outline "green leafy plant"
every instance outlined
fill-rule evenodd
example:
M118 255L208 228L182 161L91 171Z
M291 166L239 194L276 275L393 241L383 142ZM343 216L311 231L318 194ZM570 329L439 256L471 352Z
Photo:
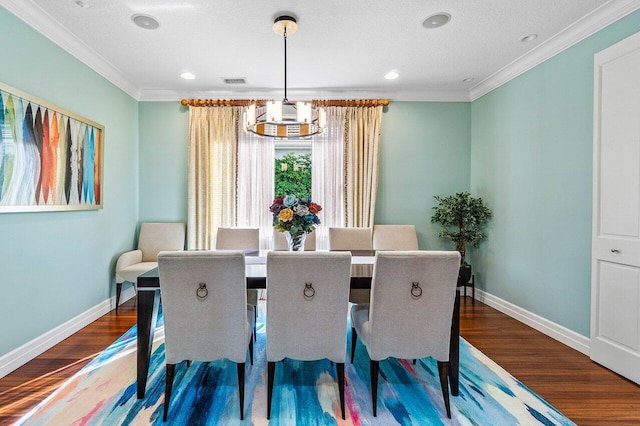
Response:
M284 196L292 194L299 198L311 198L311 154L305 154L297 155L293 152L289 152L280 159L275 160L275 173L274 177L275 185L275 197Z
M462 265L466 265L465 258L466 251L465 243L477 247L480 241L486 238L486 233L482 230L492 216L492 212L489 208L485 206L481 198L472 198L469 192L462 192L454 195L442 197L438 196L433 197L438 201L438 205L433 207L434 212L430 222L442 224L443 228L439 233L439 237L444 238L449 238L456 246L456 250L460 252Z

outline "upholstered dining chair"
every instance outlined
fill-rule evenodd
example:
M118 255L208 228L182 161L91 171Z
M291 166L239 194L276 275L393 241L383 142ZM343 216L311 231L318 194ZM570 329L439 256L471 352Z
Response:
M373 230L373 250L381 250L385 251L394 250L417 250L419 249L416 231L414 225L374 225Z
M138 245L136 250L126 252L119 256L116 265L116 312L119 305L122 287L123 282L131 282L135 288L138 276L158 266L157 261L157 256L160 251L175 251L184 249L186 227L184 223L145 223L141 224L138 241Z
M286 238L283 232L278 231L274 229L273 234L274 250L279 251L288 250L288 246ZM316 232L309 232L306 237L304 247L304 251L316 251Z
M244 418L244 382L246 354L249 347L251 363L253 364L253 336L254 308L246 303L244 253L240 251L219 252L213 251L185 251L183 252L161 252L158 256L160 286L162 295L165 335L166 376L163 421L166 421L171 397L175 365L183 361L194 361L209 362L225 358L237 364L237 371L240 406L240 420Z
M372 239L372 228L340 227L329 227L329 251L336 251L361 250L368 251L373 250ZM349 301L355 303L369 303L370 290L366 289L355 289L350 291L349 296Z
M286 358L307 361L326 359L336 363L340 403L343 419L345 418L344 397L344 365L346 357L346 332L348 313L348 294L350 282L351 253L313 252L273 252L267 254L267 338L266 347L268 367L268 395L267 418L270 418L276 363Z
M259 228L220 227L217 229L216 244L216 250L259 250L260 245L259 232Z
M342 227L329 227L329 251L373 250L372 239L372 228Z
M460 254L456 251L381 251L376 253L371 292L371 303L355 305L351 311L352 331L351 362L353 362L358 336L365 346L370 358L371 394L374 418L377 414L377 389L379 369L379 362L390 357L409 359L432 357L437 361L440 381L447 415L451 419L448 381L450 334L460 260Z
M247 228L225 227L219 227L217 231L216 242L216 250L259 250L260 245L259 228ZM247 298L247 302L255 307L255 322L257 322L258 308L258 290L254 289L246 289ZM254 331L254 340L256 339L255 330Z

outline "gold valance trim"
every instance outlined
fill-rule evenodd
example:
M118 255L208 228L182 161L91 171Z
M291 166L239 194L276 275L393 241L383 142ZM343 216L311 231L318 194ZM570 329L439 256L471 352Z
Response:
M368 107L385 106L389 105L389 99L363 99L361 100L311 100L313 106L320 107L328 107L332 106L345 107ZM182 99L180 103L184 106L206 107L213 106L247 106L253 103L266 103L268 100L245 100L223 99Z

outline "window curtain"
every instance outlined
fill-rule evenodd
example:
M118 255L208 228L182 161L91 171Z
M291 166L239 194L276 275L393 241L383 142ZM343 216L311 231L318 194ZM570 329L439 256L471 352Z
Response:
M382 106L374 107L345 107L345 148L344 152L345 178L345 227L372 227L374 222L379 170L379 145L382 111Z
M214 249L217 229L221 226L234 226L236 219L236 184L237 172L236 168L238 136L238 122L241 112L241 107L190 107L189 112L188 182L188 240L187 244L189 249Z
M328 249L328 227L344 227L344 159L345 107L327 107L327 126L324 134L313 137L312 142L312 200L323 207L321 214L321 223L316 229L316 249Z
M258 227L260 231L260 249L270 249L273 245L273 218L269 208L274 198L274 172L275 168L274 149L274 138L262 138L238 129L238 159L237 212L237 227Z

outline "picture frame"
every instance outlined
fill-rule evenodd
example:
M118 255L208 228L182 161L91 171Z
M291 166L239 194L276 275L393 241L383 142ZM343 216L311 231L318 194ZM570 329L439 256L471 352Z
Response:
M0 82L0 213L87 210L101 209L103 200L103 168L104 126L16 89Z

